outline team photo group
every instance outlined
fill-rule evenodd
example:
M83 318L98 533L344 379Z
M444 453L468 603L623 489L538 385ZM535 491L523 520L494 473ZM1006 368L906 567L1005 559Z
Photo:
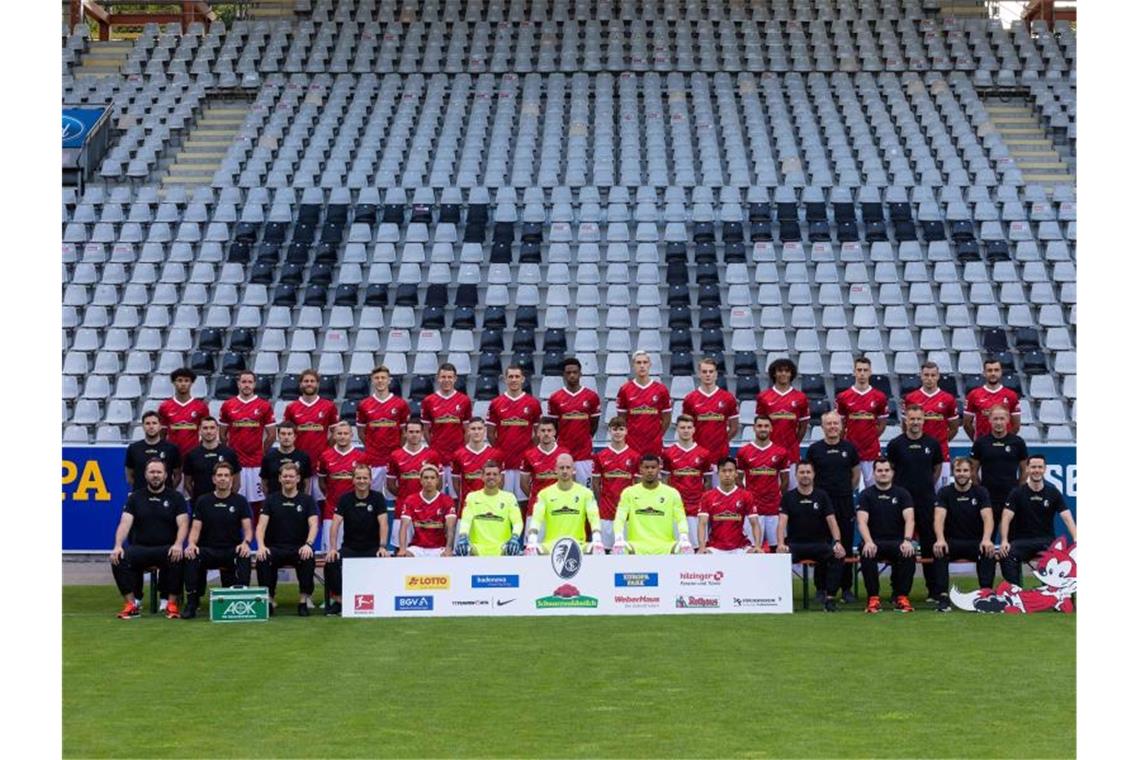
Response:
M125 465L130 491L115 536L111 567L124 603L119 618L139 617L144 571L157 567L167 618L196 618L209 570L219 570L222 586L250 585L253 567L274 608L279 569L294 568L301 593L296 613L306 617L313 608L318 562L323 566L325 615L340 614L343 558L429 556L488 556L545 553L560 538L573 537L586 553L790 553L792 563L814 562L817 600L827 612L855 602L855 572L862 573L869 614L882 610L879 573L890 566L890 602L898 612L914 611L909 597L917 566L922 565L928 600L936 611L951 611L949 567L953 561L973 561L981 594L991 593L998 566L1006 582L1020 586L1023 567L1053 542L1057 517L1075 541L1076 524L1061 492L1045 480L1046 460L1018 437L1019 395L1002 385L1002 363L985 361L985 384L967 393L960 416L957 398L940 388L937 364L922 365L922 386L902 399L902 434L881 445L889 413L888 396L871 385L871 361L855 359L853 384L818 418L823 436L800 451L812 418L807 397L793 386L797 366L785 357L767 367L771 386L758 395L751 433L732 455L729 444L740 434L740 404L721 386L715 359L699 361L699 386L685 396L676 419L668 387L651 378L651 356L640 351L632 356L633 375L617 393L616 414L605 422L607 445L593 448L602 419L602 399L582 382L580 362L565 359L562 387L543 401L526 392L524 368L512 364L504 374L506 389L477 417L471 399L456 387L456 367L440 364L436 390L414 406L391 390L391 372L382 365L371 372L372 394L357 405L354 431L331 400L319 396L319 375L311 369L300 376L300 395L277 421L271 401L255 396L256 377L247 371L238 377L238 394L222 403L216 419L205 400L191 396L195 374L186 368L171 373L174 396L142 416L143 438L128 446ZM961 426L972 443L969 455L950 459L949 444ZM664 445L671 426L676 442Z

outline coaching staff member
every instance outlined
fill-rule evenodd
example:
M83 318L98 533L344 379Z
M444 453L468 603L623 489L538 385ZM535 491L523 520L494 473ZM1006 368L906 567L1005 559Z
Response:
M199 498L211 492L214 483L213 478L217 462L224 461L230 464L233 472L241 472L239 461L235 451L220 442L220 429L216 418L207 416L200 421L199 431L200 435L200 444L189 451L183 461L184 489L190 496L191 503L195 505Z
M976 438L972 446L970 455L975 467L975 480L988 490L995 513L995 523L1001 525L1003 507L1013 489L1026 480L1027 446L1021 437L1009 431L1010 414L1005 407L997 406L990 411L991 432Z
M934 582L929 588L930 594L938 598L938 612L949 612L953 608L949 599L949 563L954 560L974 560L976 564L979 588L992 590L995 574L995 549L992 538L994 532L993 513L989 495L984 487L972 483L972 462L966 457L957 457L953 462L953 480L951 484L940 489L936 495L934 524L935 540L933 551Z
M120 619L138 618L141 610L135 588L141 587L143 571L150 566L160 567L159 583L168 600L166 614L171 619L178 617L178 599L181 594L183 569L182 548L190 524L184 497L169 485L166 466L162 460L155 458L147 463L144 471L145 485L132 491L128 497L116 531L114 547L110 555L114 579L124 599L124 608L117 614ZM123 544L130 536L130 544L124 549Z
M125 462L126 482L131 489L142 487L145 483L145 469L150 460L157 458L163 462L166 468L168 485L174 486L179 483L181 459L178 447L161 437L161 422L157 412L149 411L142 415L143 439L131 443L126 449Z
M906 407L903 433L891 440L886 448L886 458L890 460L895 472L894 482L908 492L913 500L917 533L924 557L931 558L935 537L934 530L935 484L941 476L943 458L941 446L937 440L924 432L925 414L921 405L913 404ZM937 598L929 590L935 583L933 564L923 564L923 574L928 588L928 598L933 601Z
M312 475L312 463L306 453L296 447L296 424L290 421L284 421L278 425L277 436L277 445L265 453L262 462L260 474L263 492L267 495L281 489L279 477L282 466L286 463L292 463L297 466L300 479L299 490L304 493L309 493L309 480Z
M207 570L220 569L222 586L249 585L251 569L252 514L248 501L232 489L237 468L226 461L220 461L215 465L213 474L214 490L198 499L194 504L188 543L186 550L186 606L180 616L185 619L196 618L200 595L205 591Z
M782 496L779 509L778 542L776 549L777 553L791 553L793 564L808 558L815 561L817 577L821 572L825 579L824 611L836 612L835 597L838 591L843 561L846 551L841 541L839 528L830 499L825 492L814 487L814 467L808 460L796 464L797 487Z
M912 499L906 490L893 484L894 470L889 460L881 458L873 463L874 484L860 493L856 507L859 532L863 539L861 569L868 594L867 613L881 612L879 573L878 562L884 562L891 565L892 598L897 611L906 613L914 611L908 598L911 589L915 569L914 512Z
M1003 579L1020 587L1022 578L1021 564L1032 559L1051 544L1056 538L1054 517L1059 516L1073 539L1077 541L1077 528L1071 512L1059 490L1044 480L1046 461L1044 455L1034 454L1028 458L1026 463L1027 479L1025 483L1013 489L1007 499L1001 521L1001 541L999 552ZM991 414L991 419L1000 411L996 407Z
M271 615L276 608L275 595L279 568L288 566L294 567L298 577L300 596L298 607L298 616L309 616L309 604L314 590L315 562L313 546L319 527L319 516L315 501L307 494L299 492L300 478L298 465L287 463L282 465L279 478L281 490L268 496L260 514L257 527L257 576L259 585L268 588Z
M337 503L329 536L329 547L325 556L326 605L325 615L339 615L341 611L342 577L342 558L389 557L391 553L385 548L388 542L387 504L381 492L372 489L372 470L368 464L360 462L353 467L353 490L341 496ZM343 529L343 541L337 541Z
M854 523L855 519L854 492L861 479L861 471L858 452L854 444L842 437L842 421L838 413L830 411L820 417L824 438L809 445L804 460L814 465L814 485L827 494L832 504L839 529L842 545L850 552L854 552ZM840 585L845 603L854 603L856 599L853 590L853 565L842 563Z

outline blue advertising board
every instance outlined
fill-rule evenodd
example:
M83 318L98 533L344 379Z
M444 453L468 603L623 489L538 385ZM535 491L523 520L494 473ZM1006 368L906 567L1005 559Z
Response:
M129 492L124 473L125 446L80 446L63 448L62 477L63 524L62 529L62 550L76 552L108 552L113 546L114 534L126 497ZM1046 479L1063 493L1075 517L1077 505L1076 447L1072 446L1030 445L1030 453L1043 452L1048 460ZM951 445L951 456L967 455L968 447Z
M106 112L106 108L64 108L62 112L62 148L67 149L81 148L89 135Z

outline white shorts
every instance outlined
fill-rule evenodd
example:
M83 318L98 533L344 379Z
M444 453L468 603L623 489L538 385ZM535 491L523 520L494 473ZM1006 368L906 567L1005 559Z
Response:
M710 553L717 554L742 554L746 553L746 550L742 548L730 550L723 550L711 547L706 547Z
M778 542L777 536L779 519L778 515L758 515L760 526L760 531L761 547L765 541L774 552ZM743 531L747 541L752 544L751 522L745 520Z
M607 550L612 549L615 540L614 533L614 520L609 520L601 519L599 528L603 544Z
M584 461L575 461L574 465L575 469L575 480L579 483L589 488L592 475L593 462L589 459Z
M452 479L452 465L445 465L442 467L441 478L442 478L441 491L453 497L457 497L457 494L454 489Z
M407 546L407 552L415 557L441 557L444 550L443 548L426 548L414 546Z
M372 490L376 491L382 494L386 500L391 500L393 497L388 491L386 483L388 466L371 466L372 477L371 486Z
M320 542L319 546L320 550L327 551L329 547L329 536L333 522L332 520L323 520L321 525ZM343 529L338 536L338 552L343 545Z
M524 499L524 495L521 490L521 470L517 469L504 469L502 472L503 481L501 486L503 490L514 494L521 504Z
M407 530L408 540L411 543L413 530L410 522L405 526L401 518L392 521L389 527L389 534L388 541L389 547L394 550L399 548L400 544L399 540L401 530Z
M309 490L309 495L317 502L323 501L325 497L319 486L318 480L319 479L315 474L310 477Z
M953 480L951 470L951 462L943 462L941 466L941 472L937 484L937 491L951 484Z
M262 489L260 474L260 467L243 467L240 472L238 493L244 497L251 503L264 501L266 497Z
M699 545L699 536L698 532L699 518L698 516L687 516L686 518L688 525L690 543L695 547Z
M862 478L861 490L868 488L874 485L874 460L870 461L861 461L860 463Z

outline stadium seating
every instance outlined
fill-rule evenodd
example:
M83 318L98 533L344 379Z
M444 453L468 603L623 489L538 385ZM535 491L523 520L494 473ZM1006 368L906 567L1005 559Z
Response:
M81 193L65 188L63 203L64 435L66 442L129 440L139 415L170 394L163 374L185 363L202 375L195 392L216 399L233 393L235 373L249 367L274 401L296 394L296 374L316 366L340 406L367 393L361 378L383 361L413 398L441 360L455 363L476 400L489 401L508 360L534 368L534 390L548 394L563 356L574 354L608 403L629 372L628 353L647 349L675 399L692 387L696 356L711 354L721 362L728 389L750 403L772 358L796 359L818 415L861 353L870 355L893 399L912 387L921 361L933 357L962 391L987 353L1003 353L1024 394L1026 438L1070 442L1075 434L1075 205L1072 185L1027 183L985 107L992 87L1019 88L1047 139L1069 156L1075 144L1075 33L1066 25L1004 28L990 19L941 16L921 0L775 2L604 0L479 1L313 0L308 14L289 20L142 29L119 76L85 77L77 68L91 41L84 27L63 34L63 102L110 105L114 140L94 179ZM220 97L245 98L249 112L210 181L192 188L166 183L162 173L208 103Z

